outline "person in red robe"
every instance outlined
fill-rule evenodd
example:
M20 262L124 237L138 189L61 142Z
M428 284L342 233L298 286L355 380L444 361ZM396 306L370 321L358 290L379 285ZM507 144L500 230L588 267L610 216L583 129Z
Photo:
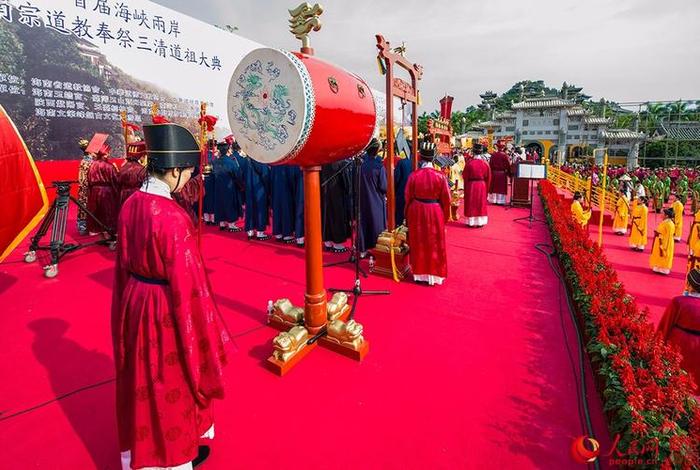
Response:
M119 216L117 254L111 320L116 376L116 402L122 469L154 468L183 469L200 464L209 454L209 446L199 446L200 438L213 438L212 400L224 398L223 367L227 362L225 346L231 339L215 304L191 218L172 198L188 181L200 155L197 142L189 130L175 124L144 125L144 134L148 152L149 175L140 189L127 199Z
M505 152L505 144L499 141L496 145L498 150L492 154L489 163L491 174L491 178L489 187L488 202L500 205L505 205L508 188L508 178L510 177L511 165L508 156Z
M92 235L115 230L119 209L118 174L116 167L108 161L110 148L106 143L96 154L92 163L89 168L87 178L89 191L88 196L88 209L105 227L101 225L91 217L87 217L87 230Z
M198 227L198 216L197 218L199 196L200 192L204 193L204 187L202 174L200 173L189 180L179 192L173 194L173 198L190 216L197 229Z
M681 367L690 374L696 385L695 394L700 395L700 269L694 268L687 274L688 295L674 297L668 306L658 326L658 332L667 342L678 347L682 356Z
M120 193L120 206L122 206L128 197L140 188L146 176L146 171L140 160L145 153L145 142L141 141L127 144L127 152L126 161L121 167L119 173L118 181Z
M485 151L484 145L478 143L474 143L473 148L474 157L467 162L463 173L463 177L465 186L464 195L464 212L466 219L466 224L470 227L482 227L487 224L488 220L487 213L487 190L489 186L491 177L491 171L489 165L482 156Z
M447 179L443 173L435 169L431 162L435 156L436 148L434 143L423 142L420 151L421 161L421 168L410 175L406 184L405 195L406 207L405 211L408 228L408 243L411 249L410 262L413 275L415 281L441 285L447 275L447 261L445 221L449 219L450 209L450 193Z

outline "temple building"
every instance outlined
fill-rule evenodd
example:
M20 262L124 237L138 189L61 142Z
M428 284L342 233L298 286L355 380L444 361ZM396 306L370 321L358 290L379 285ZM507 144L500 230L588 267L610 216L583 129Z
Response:
M512 104L511 110L493 115L491 119L478 125L492 140L508 136L514 137L514 144L537 150L539 155L546 156L553 162L562 163L571 158L592 154L592 148L607 148L610 164L626 165L631 168L638 166L639 144L647 138L645 134L626 129L611 129L612 119L594 115L575 100L567 97L569 92L581 89L564 85L561 96L547 96L523 99ZM596 152L597 163L602 163L603 152Z

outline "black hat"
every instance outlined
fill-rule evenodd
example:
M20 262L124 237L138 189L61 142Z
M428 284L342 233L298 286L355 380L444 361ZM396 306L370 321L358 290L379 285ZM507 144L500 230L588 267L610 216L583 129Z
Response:
M665 208L663 211L664 213L667 217L672 218L674 217L674 209L669 207L670 208Z
M425 141L420 144L420 148L419 152L422 159L427 160L432 160L436 155L436 144L434 143Z
M687 276L687 280L688 284L692 287L695 292L700 292L700 269L696 268L690 270Z
M219 151L222 156L226 154L228 151L230 146L229 145L227 142L218 142L217 145L217 147Z
M200 149L196 140L190 131L184 127L173 123L145 125L143 127L149 163L153 168L158 169L184 168L198 166L200 159Z
M381 144L378 139L374 138L369 142L369 143L366 148L366 151L371 154L377 154L381 148Z

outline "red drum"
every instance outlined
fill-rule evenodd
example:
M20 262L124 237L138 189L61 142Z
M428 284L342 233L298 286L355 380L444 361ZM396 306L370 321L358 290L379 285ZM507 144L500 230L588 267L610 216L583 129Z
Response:
M339 160L359 154L371 140L377 125L376 107L371 89L360 77L312 56L268 48L262 48L253 51L243 58L233 74L228 90L228 118L234 136L244 151L252 158L265 164L290 164L302 166L314 166Z

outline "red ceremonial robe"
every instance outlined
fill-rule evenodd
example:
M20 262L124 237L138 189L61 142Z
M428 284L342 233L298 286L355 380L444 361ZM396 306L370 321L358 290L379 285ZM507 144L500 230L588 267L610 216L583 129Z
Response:
M138 162L138 160L127 160L121 167L119 172L118 179L120 194L120 206L123 205L128 197L140 188L147 174L145 167Z
M482 217L487 216L487 189L489 185L491 177L491 173L489 165L482 159L478 158L473 158L466 163L463 173L463 177L465 186L464 195L464 213L467 218L472 217Z
M700 298L690 295L688 296L678 296L672 299L659 324L658 331L665 340L671 344L678 346L683 357L681 365L693 378L696 384L695 394L700 394Z
M410 250L410 262L413 275L431 275L443 278L447 277L447 264L445 222L449 217L450 205L450 193L446 177L438 171L430 167L425 167L412 173L407 181L405 190L406 214Z
M200 174L195 177L190 179L183 187L181 191L173 194L174 200L188 213L195 224L197 223L197 213L198 209L197 205L199 198L200 191L204 193L204 186L202 182L202 175Z
M132 469L146 466L171 467L192 461L197 455L200 436L212 426L211 400L223 397L222 369L226 362L224 346L229 340L213 299L191 219L176 202L164 196L137 191L124 203L119 219L116 270L112 304L112 331L116 372L116 398L120 448L122 452L130 450Z
M502 152L496 152L491 155L489 163L492 178L490 182L489 193L498 194L507 194L507 184L511 166L507 155Z
M98 220L111 229L116 229L117 218L119 211L118 178L118 174L117 170L112 163L101 157L96 157L89 168L87 178L89 191L88 194L88 209ZM89 232L96 233L106 231L89 216L87 218L87 227Z

